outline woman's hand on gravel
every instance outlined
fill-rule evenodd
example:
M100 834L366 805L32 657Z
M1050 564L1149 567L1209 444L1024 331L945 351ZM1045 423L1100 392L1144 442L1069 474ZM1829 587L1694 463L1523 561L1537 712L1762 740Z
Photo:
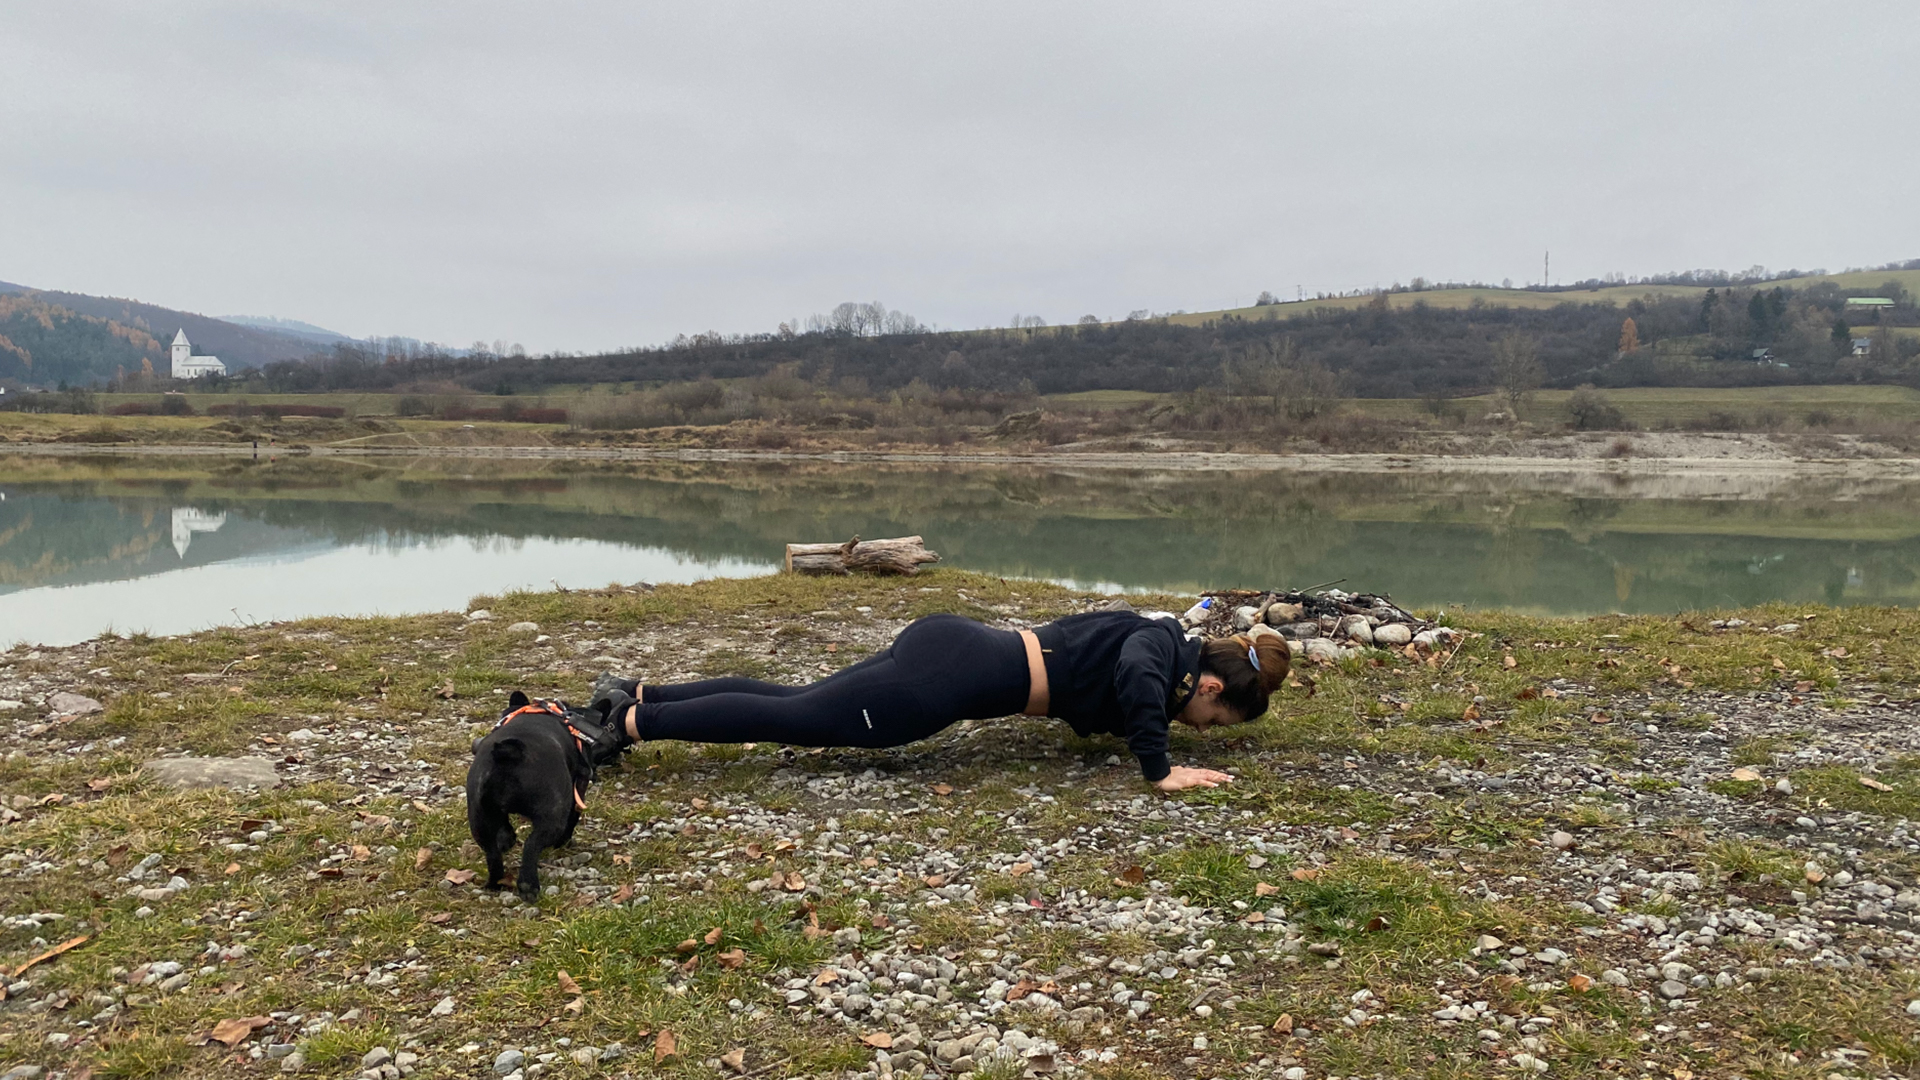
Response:
M1197 787L1212 788L1222 784L1231 783L1234 778L1229 774L1214 770L1177 766L1173 766L1166 777L1152 783L1157 790L1164 792L1173 792Z

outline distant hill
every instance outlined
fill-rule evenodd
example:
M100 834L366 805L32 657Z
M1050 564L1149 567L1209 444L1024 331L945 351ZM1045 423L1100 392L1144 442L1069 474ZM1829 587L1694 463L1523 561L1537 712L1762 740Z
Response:
M184 329L198 354L216 355L234 372L275 362L300 359L326 350L347 336L294 320L246 317L239 321L216 318L132 300L34 288L0 281L0 377L31 385L88 384L142 371L144 364L163 376L168 372L168 345L177 331Z
M1543 309L1569 303L1626 303L1647 298L1702 298L1710 285L1649 284L1538 289L1483 286L1394 290L1387 294L1387 307L1397 310L1423 305L1430 308L1467 309L1475 305ZM1285 301L1268 305L1185 313L1161 316L1173 324L1197 326L1226 317L1246 319L1286 319L1319 309L1360 309L1375 301L1375 294L1367 294ZM1920 294L1920 269L1886 269L1815 275L1804 275L1752 284L1744 282L1733 287L1745 289L1781 287L1804 291L1818 284L1828 284L1847 292L1878 291L1888 282L1897 282L1910 294Z
M298 320L266 316L227 315L219 317L223 322L284 334L325 345L353 341L350 336Z
M234 324L217 318L162 307L133 300L49 290L28 290L28 294L46 303L146 332L165 342L170 342L176 331L184 328L197 353L219 356L230 369L259 367L268 363L305 357L316 351L314 340L271 330Z
M0 294L0 378L36 386L79 385L148 370L162 370L168 354L159 339L145 330L86 315L48 303L31 291L17 290Z

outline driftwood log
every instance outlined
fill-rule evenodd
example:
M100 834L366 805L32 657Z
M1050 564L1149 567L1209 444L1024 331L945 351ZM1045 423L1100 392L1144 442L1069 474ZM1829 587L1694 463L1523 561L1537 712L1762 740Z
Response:
M939 561L938 555L924 547L922 537L917 536L863 541L857 536L846 542L835 544L787 544L784 569L791 573L822 575L847 575L854 572L909 575L917 573L920 564Z

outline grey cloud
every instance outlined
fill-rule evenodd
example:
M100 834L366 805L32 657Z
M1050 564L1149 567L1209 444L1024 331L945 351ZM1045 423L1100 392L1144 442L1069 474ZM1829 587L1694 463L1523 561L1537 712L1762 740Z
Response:
M1345 289L1414 276L1533 280L1546 247L1561 278L1709 265L1840 266L1920 255L1910 177L1920 154L1898 128L1919 79L1899 54L1920 28L1920 10L1905 4L1010 4L448 4L72 3L10 7L0 37L0 205L7 209L0 278L194 308L290 315L349 331L585 349L660 340L682 331L762 329L849 298L877 299L947 327L999 324L1017 310L1055 318L1245 303L1259 290Z

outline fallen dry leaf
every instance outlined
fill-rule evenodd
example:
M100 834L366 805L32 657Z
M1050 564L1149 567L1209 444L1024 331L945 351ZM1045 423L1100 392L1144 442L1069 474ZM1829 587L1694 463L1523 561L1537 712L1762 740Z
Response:
M1503 667L1510 670L1517 667L1517 661L1513 654L1509 653L1503 656L1502 661Z
M625 854L616 854L612 856L612 862L616 865L631 865L632 861L632 856Z
M1515 695L1518 700L1535 700L1540 698L1541 694L1538 688L1532 687L1525 687Z
M1569 987L1576 992L1584 992L1591 988L1592 984L1592 979L1582 974L1576 974L1568 980Z
M675 951L684 954L695 952L699 947L699 942L695 939L689 938L683 940L675 946Z
M1323 872L1316 868L1301 867L1291 871L1290 875L1295 881L1307 882L1316 880Z
M88 780L87 787L91 790L97 792L106 790L111 786L113 782L111 778L97 778Z
M878 1049L890 1049L893 1041L890 1033L882 1031L867 1034L862 1036L860 1041L869 1046Z
M822 970L816 977L813 985L824 986L840 981L841 977L836 969L828 968Z
M350 856L355 861L366 861L371 858L371 851L367 846L359 844L353 844L350 849Z
M797 872L787 872L782 879L781 886L785 891L798 893L806 890L806 883L802 875Z
M692 974L697 968L701 959L697 954L689 956L685 962L679 965L679 970L684 974Z
M1745 782L1757 782L1763 779L1762 774L1756 770L1748 767L1740 767L1732 770L1731 777L1734 781Z
M14 969L11 974L12 978L17 980L25 972L43 962L49 960L75 948L89 940L92 935L80 935L62 942L31 958Z
M445 872L445 880L457 885L470 883L476 876L475 871L464 869L451 869Z
M1146 880L1146 873L1143 867L1139 865L1130 865L1121 871L1116 877L1117 882L1130 885L1140 885Z
M1034 868L1032 862L1023 862L1016 863L1009 867L1008 872L1009 876L1014 877L1018 877L1031 872Z
M1863 776L1858 779L1862 785L1876 791L1886 792L1894 790L1891 786L1878 780L1868 777Z
M719 926L714 926L704 937L704 943L710 946L716 945L721 941L723 934L723 928Z
M1470 704L1463 710L1461 720L1469 722L1479 720L1481 716L1480 711L1476 705Z
M1290 1013L1283 1013L1273 1023L1271 1030L1282 1035L1290 1035L1294 1029L1294 1020Z
M725 969L737 969L743 965L746 957L743 949L737 947L731 950L721 952L715 955L715 960Z
M710 806L709 801L703 798L697 797L690 798L690 804L695 811L703 811Z
M931 789L934 794L941 796L948 796L952 795L955 789L950 785L943 783L936 783Z
M426 916L425 921L430 924L445 924L451 921L451 913L443 912L438 912Z
M412 799L410 805L416 810L422 812L431 812L431 807L426 803L419 799Z
M239 872L242 868L238 862L231 862L224 868L224 874L229 875Z
M624 883L609 898L609 902L615 904L621 904L631 899L634 894L633 886L629 883Z
M564 1009L569 1012L578 1015L582 1014L586 1005L584 996L576 996L568 1002Z
M416 871L424 869L430 861L432 856L431 848L422 847L417 849L414 859L414 868Z
M1248 913L1241 921L1248 924L1260 924L1265 922L1265 914L1257 910Z
M1364 931L1370 933L1383 931L1391 927L1389 921L1384 915L1376 915L1363 926Z
M736 1072L743 1072L745 1068L745 1050L743 1047L731 1050L721 1055L719 1059L722 1065Z
M947 875L927 875L923 880L928 888L936 889L942 887L947 884L948 880Z
M1825 880L1827 876L1819 867L1810 866L1806 868L1804 875L1806 880L1810 883L1817 884Z
M556 977L559 988L565 993L571 995L579 995L583 993L582 989L566 970L559 970Z
M1263 881L1255 883L1255 896L1263 898L1272 895L1280 891L1278 887Z
M254 1031L272 1024L271 1018L264 1016L249 1016L251 1017L225 1019L216 1023L210 1033L211 1039L220 1041L230 1049L234 1048L251 1036Z
M36 805L44 806L63 803L65 798L64 793L52 793L42 797L38 800Z
M654 1048L654 1059L657 1065L670 1058L677 1056L677 1039L670 1030L662 1029L656 1037Z

